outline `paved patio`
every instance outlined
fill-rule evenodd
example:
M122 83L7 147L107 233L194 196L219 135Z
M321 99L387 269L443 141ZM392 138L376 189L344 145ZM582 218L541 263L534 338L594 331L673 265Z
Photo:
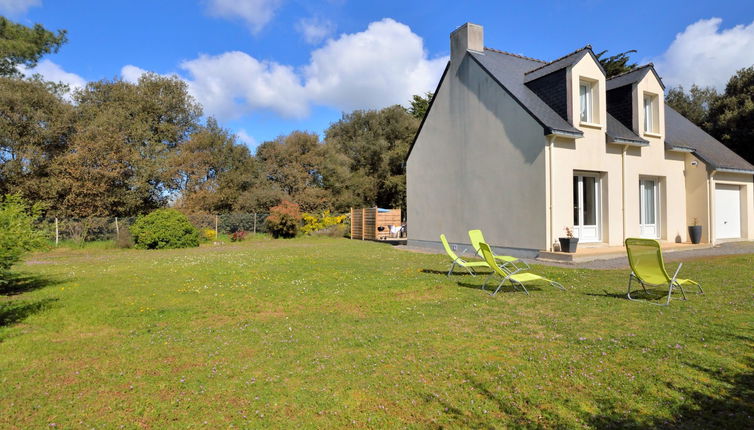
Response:
M736 241L723 243L713 246L706 244L697 245L668 243L663 243L663 253L665 262L683 261L720 256L743 254L754 254L754 241ZM568 261L548 259L523 259L531 264L539 264L566 267L596 269L620 269L629 267L624 247L584 247L581 255L585 258L574 261ZM437 254L443 254L444 250L436 248L419 248L402 245L395 248L407 251L414 252Z

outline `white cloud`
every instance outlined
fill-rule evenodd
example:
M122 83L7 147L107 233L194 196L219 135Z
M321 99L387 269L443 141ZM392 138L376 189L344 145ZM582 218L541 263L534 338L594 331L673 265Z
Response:
M245 129L239 129L235 134L238 140L244 144L252 148L257 146L257 141L253 136L249 135Z
M253 33L259 32L265 25L271 21L276 11L282 3L282 0L209 0L207 7L208 12L214 16L231 19L239 18L245 22Z
M419 94L435 89L448 57L429 59L423 45L423 40L406 26L391 19L371 23L364 32L342 35L336 39L329 39L324 46L312 52L309 63L300 69L270 61L261 61L243 52L233 51L214 56L203 55L195 59L184 62L179 66L189 74L186 80L192 94L203 106L206 113L222 120L235 119L260 109L271 110L283 116L298 118L307 116L312 104L324 105L345 111L378 108L394 104L407 103L412 94Z
M121 68L121 76L124 81L135 84L138 83L139 78L144 74L149 72L146 70L133 65L127 65Z
M16 16L26 13L28 9L32 7L41 6L41 0L0 0L0 13Z
M739 25L726 29L721 29L722 18L712 18L700 20L690 25L682 32L676 35L675 39L662 55L654 59L655 66L667 86L683 85L687 89L693 84L701 86L712 86L720 90L724 89L730 77L739 69L754 65L754 22L748 25Z
M295 28L300 32L307 43L314 45L321 43L323 41L333 33L335 29L335 25L330 21L321 19L314 17L316 18L303 18L298 21Z
M233 51L214 56L203 55L196 59L183 62L180 67L188 72L190 76L187 81L191 92L204 107L205 112L222 119L230 119L237 118L253 110L260 109L269 109L287 117L305 117L309 110L306 96L299 78L292 67L279 64L274 62L260 61L243 52Z
M407 26L390 19L385 19L370 24L364 32L341 35L338 39L330 40L324 46L311 54L311 63L305 67L306 89L314 102L331 106L347 111L362 108L380 108L391 104L406 103L412 94L418 94L434 89L448 58L429 59L423 45L423 40Z
M69 85L71 90L75 90L83 88L87 82L85 79L75 73L67 72L59 65L49 60L46 59L39 62L35 68L29 69L21 68L21 72L26 76L31 76L35 74L41 75L45 80L55 82L61 82Z

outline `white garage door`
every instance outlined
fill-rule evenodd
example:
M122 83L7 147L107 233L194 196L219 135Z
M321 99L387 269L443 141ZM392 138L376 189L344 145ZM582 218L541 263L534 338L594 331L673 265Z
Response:
M717 184L715 196L716 204L715 235L717 239L741 238L741 220L740 197L740 186L731 185Z

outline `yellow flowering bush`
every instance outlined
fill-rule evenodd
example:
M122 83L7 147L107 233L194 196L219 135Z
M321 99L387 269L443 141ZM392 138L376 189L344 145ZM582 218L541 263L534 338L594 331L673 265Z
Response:
M208 241L212 241L216 240L217 236L217 232L213 229L209 228L204 228L201 233L203 239Z
M330 210L326 210L320 215L309 213L304 213L302 216L304 223L303 227L301 229L303 233L308 234L318 231L323 230L335 225L342 224L347 217L347 215L333 215Z

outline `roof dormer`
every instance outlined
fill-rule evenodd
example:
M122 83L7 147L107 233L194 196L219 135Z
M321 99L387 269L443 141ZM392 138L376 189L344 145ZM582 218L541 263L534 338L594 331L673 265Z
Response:
M604 70L592 51L589 45L570 54L526 72L524 81L527 86L564 119L579 129L590 128L603 129L606 121L605 76Z
M634 70L614 77L607 81L607 111L625 126L629 128L644 139L662 139L665 134L664 113L664 85L654 69L651 63Z

